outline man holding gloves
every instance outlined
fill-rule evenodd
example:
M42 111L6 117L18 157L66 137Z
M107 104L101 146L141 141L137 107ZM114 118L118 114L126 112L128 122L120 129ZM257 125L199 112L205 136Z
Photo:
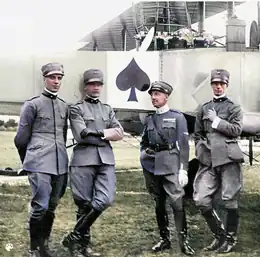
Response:
M243 122L243 114L240 106L227 97L226 92L229 82L230 75L228 71L223 69L215 69L211 71L211 85L213 93L213 99L202 105L197 114L195 125L195 132L196 158L201 162L194 181L194 200L201 212L214 236L213 242L204 249L208 251L215 251L219 253L227 253L233 250L237 243L237 237L239 225L239 212L238 212L240 192L242 187L242 173L241 164L244 160L243 153L240 148L237 141L242 132ZM222 205L224 212L224 222L222 222L214 208L213 200L217 199ZM221 197L216 198L220 192Z
M187 174L189 157L188 130L186 120L182 113L176 110L169 109L167 102L170 94L172 93L173 89L170 85L163 81L154 81L148 92L151 96L152 104L156 109L156 113L146 117L144 121L144 129L140 145L141 154L140 159L146 183L147 190L155 200L155 211L161 239L152 249L155 253L156 252L171 248L168 216L166 210L166 197L168 196L170 201L170 205L173 210L176 228L180 246L182 252L187 255L192 255L195 253L187 239L187 228L186 217L183 204L183 197L185 193L183 188L188 182L188 178Z

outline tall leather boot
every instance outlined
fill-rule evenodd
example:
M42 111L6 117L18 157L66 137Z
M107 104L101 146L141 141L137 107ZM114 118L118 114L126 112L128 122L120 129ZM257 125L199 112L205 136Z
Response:
M82 249L78 250L85 256L90 256L88 255L95 256L101 256L101 254L97 252L93 251L94 250L90 247L91 239L90 228L86 228L86 232L82 237L81 243ZM77 212L77 221L85 214L87 214L91 209L91 207L85 206L85 208L79 208Z
M161 206L158 206L155 208L156 218L160 234L160 241L152 247L152 251L155 252L164 251L162 250L170 249L171 247L170 236L170 232L168 226L169 225L168 216L166 212L165 205Z
M210 245L204 248L204 250L208 251L212 251L216 250L224 243L225 239L225 231L224 226L222 223L215 210L211 209L212 210L209 210L202 212L202 214L206 221L215 238L214 239Z
M88 245L89 245L91 239L90 228L87 228L86 231L85 235L83 237L83 244L87 246ZM80 208L79 208L77 212L76 219L77 219L77 223L81 217L86 213L88 213L91 209L90 207L89 210L84 209Z
M174 211L174 216L176 229L178 234L178 238L181 251L183 253L186 255L194 255L195 251L194 250L190 245L187 238L187 228L186 215L184 210L180 211Z
M80 217L74 228L74 231L73 231L68 235L64 238L62 244L70 250L72 257L83 257L85 256L81 253L82 247L82 242L83 238L87 231L95 221L101 214L103 212L93 209L95 208L92 208L89 213L87 213Z
M226 234L224 243L216 250L216 252L221 253L227 253L231 252L236 245L237 243L237 236L239 224L239 217L238 210L236 209L227 209L225 214L224 225L225 223Z
M41 253L42 239L41 235L42 233L42 225L41 220L35 219L31 217L29 221L29 228L30 244L29 257L43 257L45 256Z
M52 229L53 224L55 216L55 214L51 212L47 211L43 219L43 226L42 241L43 239L42 252L43 252L45 257L54 257L54 252L50 250L49 245L49 240Z

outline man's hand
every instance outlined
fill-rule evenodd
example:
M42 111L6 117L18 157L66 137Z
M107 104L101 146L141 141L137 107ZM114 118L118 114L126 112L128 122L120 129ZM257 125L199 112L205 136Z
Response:
M208 119L212 121L212 123L217 116L217 114L214 108L212 110L208 110L208 116L207 114Z
M91 136L104 137L104 135L103 131L99 130L93 130L86 128L80 133L82 138L84 138L91 135Z
M188 181L187 171L182 169L180 170L179 171L179 184L183 187L187 185Z
M155 153L155 151L149 148L146 148L145 151L148 155L154 155Z

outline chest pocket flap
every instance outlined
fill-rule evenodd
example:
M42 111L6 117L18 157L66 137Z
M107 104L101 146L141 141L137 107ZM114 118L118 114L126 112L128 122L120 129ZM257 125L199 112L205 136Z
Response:
M170 118L166 119L163 119L162 128L175 129L176 129L176 118Z
M37 115L39 119L43 119L50 120L51 119L51 115L45 112L39 112Z

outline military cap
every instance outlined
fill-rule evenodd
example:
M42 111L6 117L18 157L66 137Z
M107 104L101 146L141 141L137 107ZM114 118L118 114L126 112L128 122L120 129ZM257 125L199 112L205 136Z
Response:
M104 80L104 76L102 71L98 69L88 69L90 70L86 70L83 75L84 83L85 84L87 84L93 82L100 82L103 86Z
M220 82L228 84L229 83L229 79L230 75L228 71L224 69L213 69L211 72L211 83L216 82Z
M62 64L54 62L55 63L49 63L42 66L41 70L44 77L49 76L54 74L58 74L64 76L64 68Z
M173 90L172 86L167 83L163 81L156 81L152 83L150 89L149 88L148 92L151 96L152 91L159 91L169 95L171 94Z

